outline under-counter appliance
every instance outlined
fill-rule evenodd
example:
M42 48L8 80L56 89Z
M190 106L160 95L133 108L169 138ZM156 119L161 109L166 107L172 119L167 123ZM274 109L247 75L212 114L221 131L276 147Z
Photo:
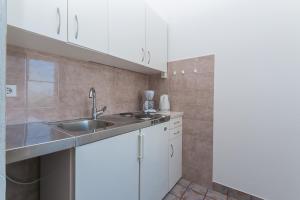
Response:
M154 108L154 100L153 100L155 93L153 90L145 90L144 92L144 96L143 111L146 113L152 113L157 111Z

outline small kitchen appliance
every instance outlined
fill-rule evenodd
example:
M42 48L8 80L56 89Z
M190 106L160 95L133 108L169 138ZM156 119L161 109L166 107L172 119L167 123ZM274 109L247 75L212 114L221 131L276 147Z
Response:
M144 92L144 100L143 109L145 113L152 113L157 111L154 108L154 100L153 100L155 92L152 90L147 90L145 91Z
M160 111L170 111L170 104L168 95L164 94L162 96L161 94L159 106Z

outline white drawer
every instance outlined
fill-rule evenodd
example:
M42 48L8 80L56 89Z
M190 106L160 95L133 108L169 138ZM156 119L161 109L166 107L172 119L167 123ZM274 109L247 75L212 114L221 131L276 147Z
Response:
M182 125L182 118L181 117L179 118L175 118L170 120L170 129L174 129L175 128L183 126Z
M175 138L176 137L182 135L182 127L177 127L177 128L169 130L169 135L170 133L169 139Z

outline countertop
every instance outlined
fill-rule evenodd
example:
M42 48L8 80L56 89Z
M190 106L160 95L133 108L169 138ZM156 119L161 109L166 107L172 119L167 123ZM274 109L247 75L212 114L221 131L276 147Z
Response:
M184 114L183 112L168 111L160 111L156 113L170 116L171 119L182 117Z
M6 164L35 157L59 151L71 148L75 146L75 137L67 134L52 127L45 123L27 123L29 124L8 125L6 128Z
M115 136L137 130L170 120L170 118L174 118L182 116L183 113L179 112L159 112L163 115L160 119L144 120L127 117L123 117L119 115L108 115L100 117L100 120L109 121L114 123L114 125L103 129L98 129L94 131L78 132L70 132L61 129L52 123L33 123L14 125L7 125L6 134L6 162L7 164L56 152L69 149Z

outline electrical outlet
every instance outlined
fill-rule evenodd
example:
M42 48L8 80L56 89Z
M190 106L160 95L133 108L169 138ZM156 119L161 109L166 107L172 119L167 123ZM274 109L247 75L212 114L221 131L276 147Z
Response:
M17 95L17 89L16 85L6 85L6 96L9 97L16 97Z

